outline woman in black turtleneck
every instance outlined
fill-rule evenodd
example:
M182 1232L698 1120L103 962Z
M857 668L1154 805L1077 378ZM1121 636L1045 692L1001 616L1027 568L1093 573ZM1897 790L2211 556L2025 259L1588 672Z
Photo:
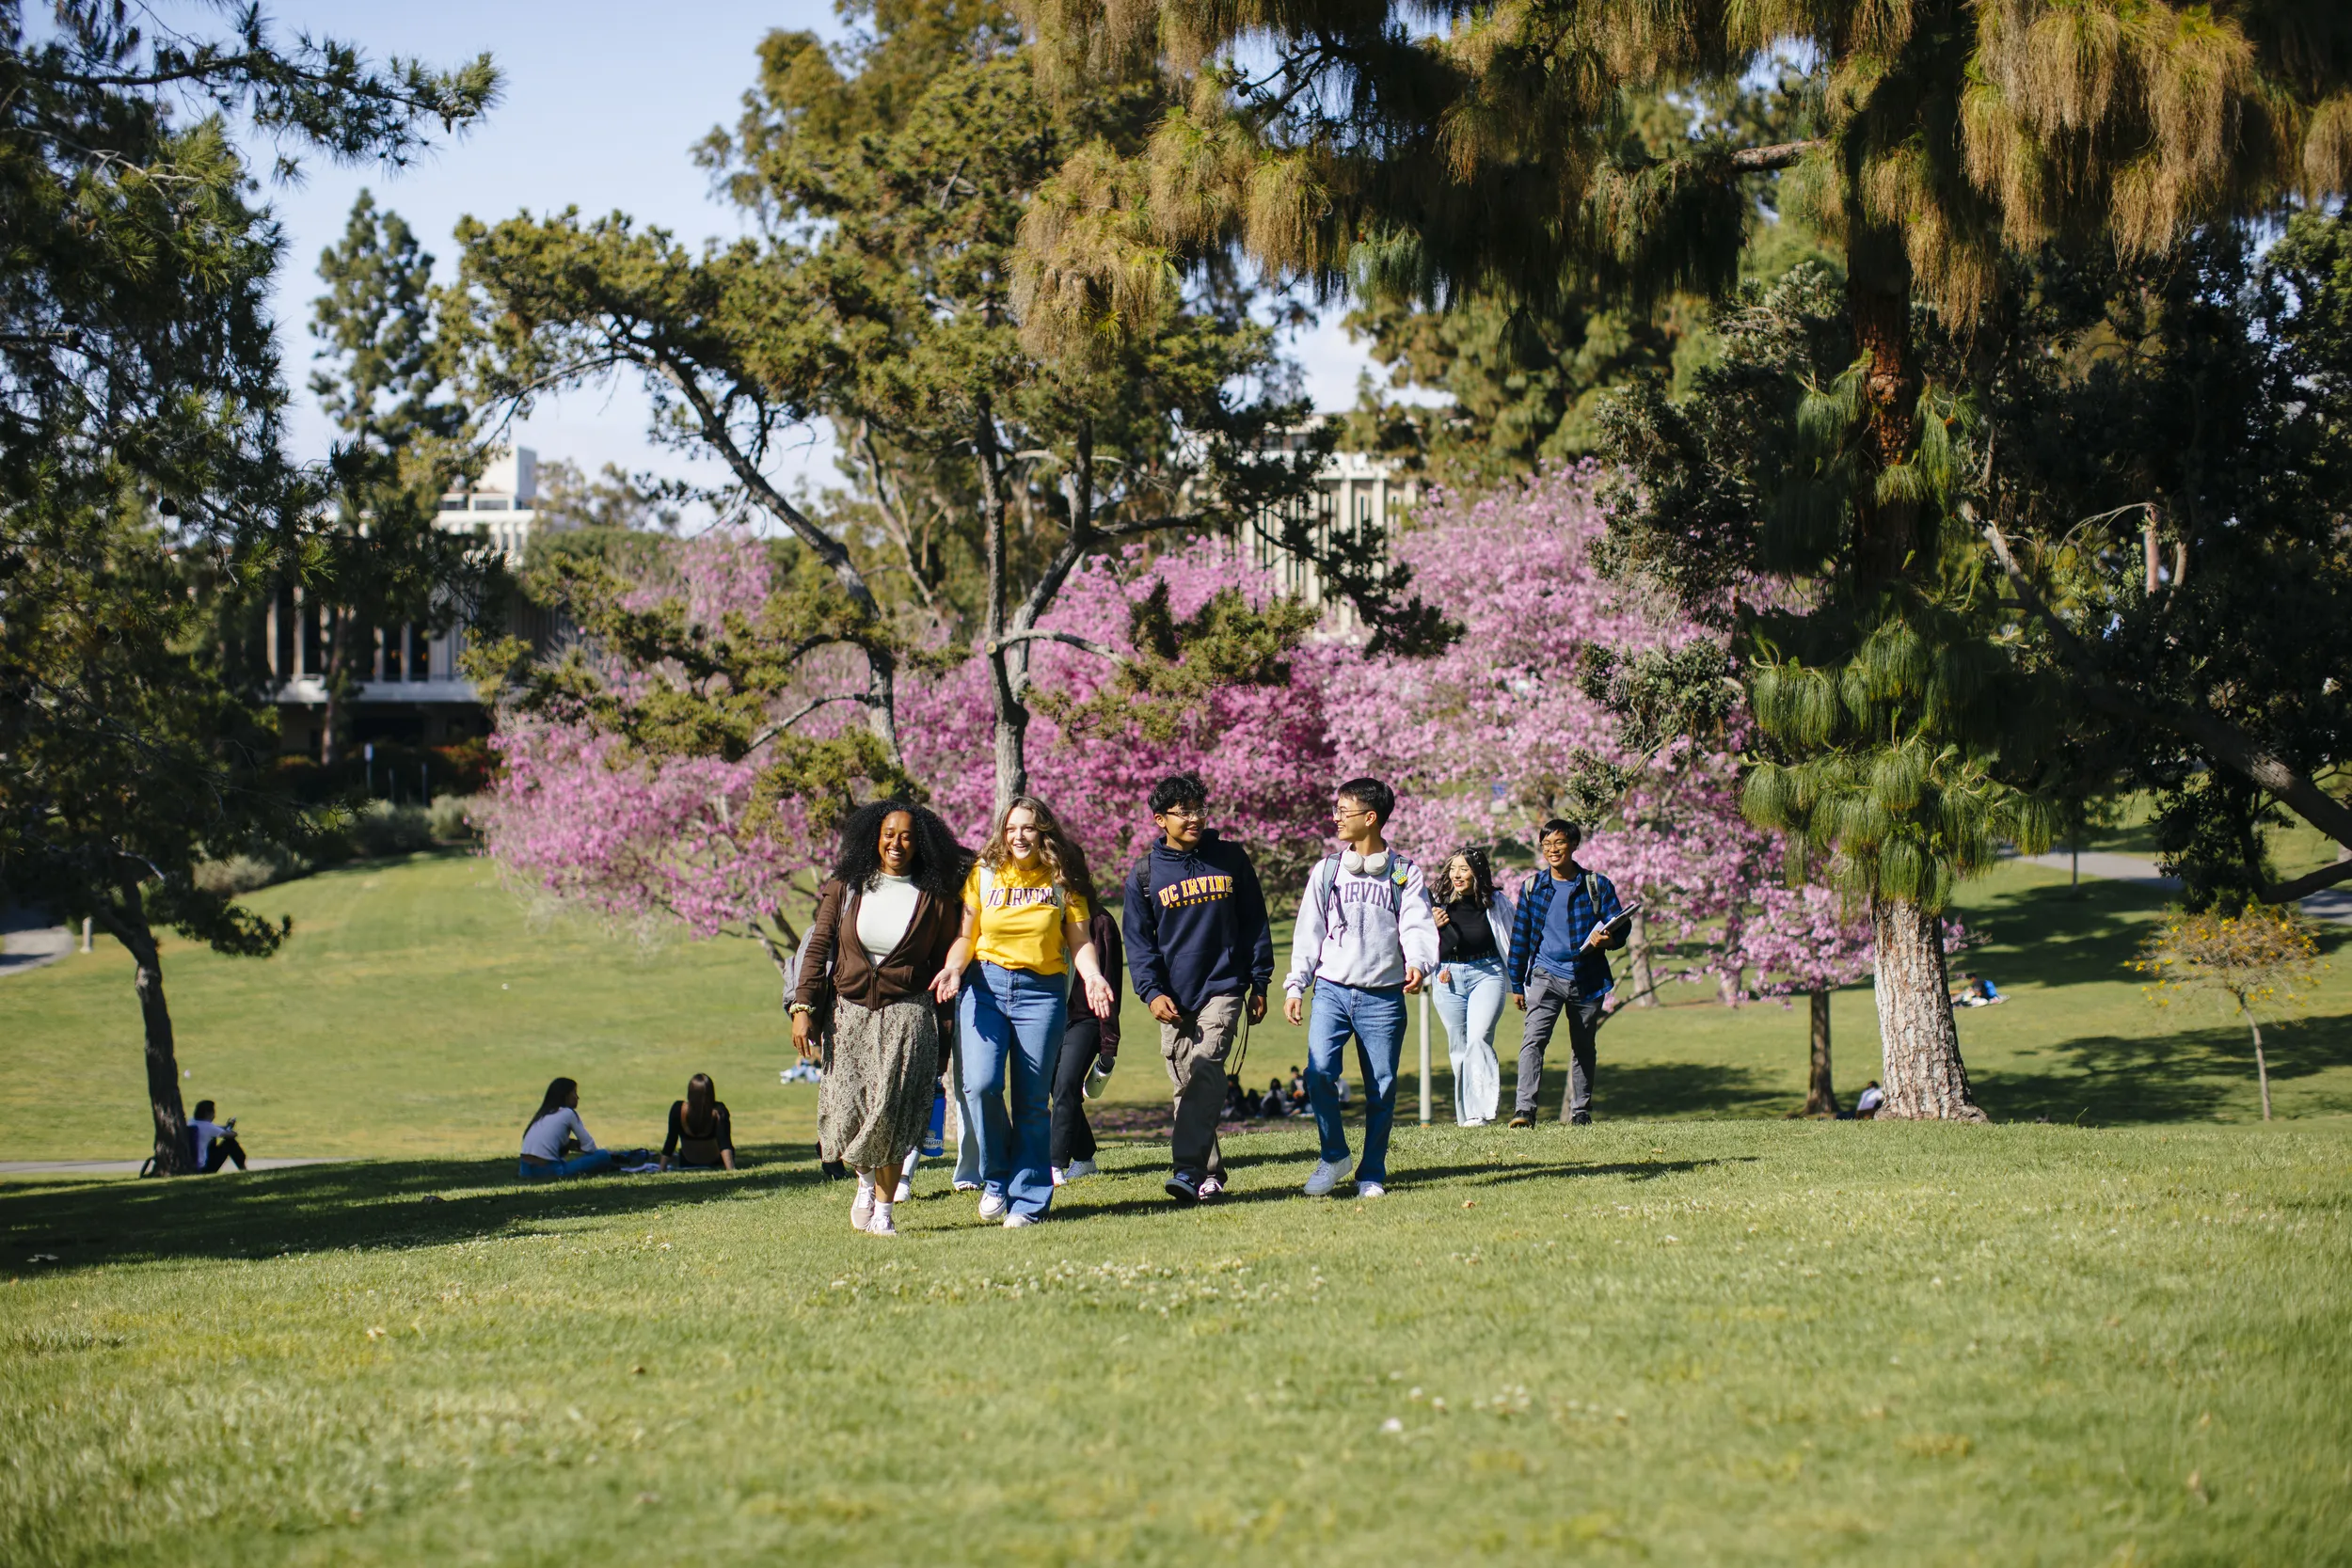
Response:
M1500 1069L1493 1038L1508 990L1505 967L1513 913L1508 897L1494 887L1487 853L1481 847L1466 847L1450 858L1438 879L1435 916L1438 927L1440 962L1434 996L1449 1037L1455 1117L1461 1126L1484 1125L1494 1120L1499 1107Z

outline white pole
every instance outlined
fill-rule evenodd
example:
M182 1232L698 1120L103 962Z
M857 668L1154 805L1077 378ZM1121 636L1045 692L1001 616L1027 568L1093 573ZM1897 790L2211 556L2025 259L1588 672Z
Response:
M1420 1060L1420 1123L1426 1127L1432 1120L1430 1082L1431 1069L1429 1028L1429 997L1425 983L1419 996L1418 1019Z

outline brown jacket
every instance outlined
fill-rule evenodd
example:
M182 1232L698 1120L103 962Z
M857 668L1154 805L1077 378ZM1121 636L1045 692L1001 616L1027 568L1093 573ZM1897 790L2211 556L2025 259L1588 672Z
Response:
M834 996L870 1009L926 993L960 932L962 911L961 900L942 903L928 893L920 894L911 926L895 949L878 966L871 962L855 934L860 895L850 893L840 881L831 879L821 887L794 999L799 1005L819 1007L828 978Z

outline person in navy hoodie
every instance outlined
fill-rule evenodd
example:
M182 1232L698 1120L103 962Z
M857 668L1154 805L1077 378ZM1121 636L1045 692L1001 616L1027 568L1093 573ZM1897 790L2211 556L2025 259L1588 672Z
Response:
M1123 934L1134 990L1161 1025L1162 1053L1174 1090L1173 1170L1165 1187L1181 1203L1213 1199L1225 1190L1226 1179L1216 1130L1227 1091L1226 1062L1243 1024L1263 1022L1275 961L1270 927L1260 880L1247 853L1206 827L1206 786L1187 772L1164 779L1148 800L1160 835L1128 879L1123 896Z

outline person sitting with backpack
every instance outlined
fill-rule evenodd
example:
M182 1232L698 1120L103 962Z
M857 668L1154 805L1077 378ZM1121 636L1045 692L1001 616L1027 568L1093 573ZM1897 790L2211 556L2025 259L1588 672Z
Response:
M684 1099L672 1102L660 1161L663 1169L736 1169L729 1107L716 1099L713 1080L707 1074L697 1072L690 1079Z

